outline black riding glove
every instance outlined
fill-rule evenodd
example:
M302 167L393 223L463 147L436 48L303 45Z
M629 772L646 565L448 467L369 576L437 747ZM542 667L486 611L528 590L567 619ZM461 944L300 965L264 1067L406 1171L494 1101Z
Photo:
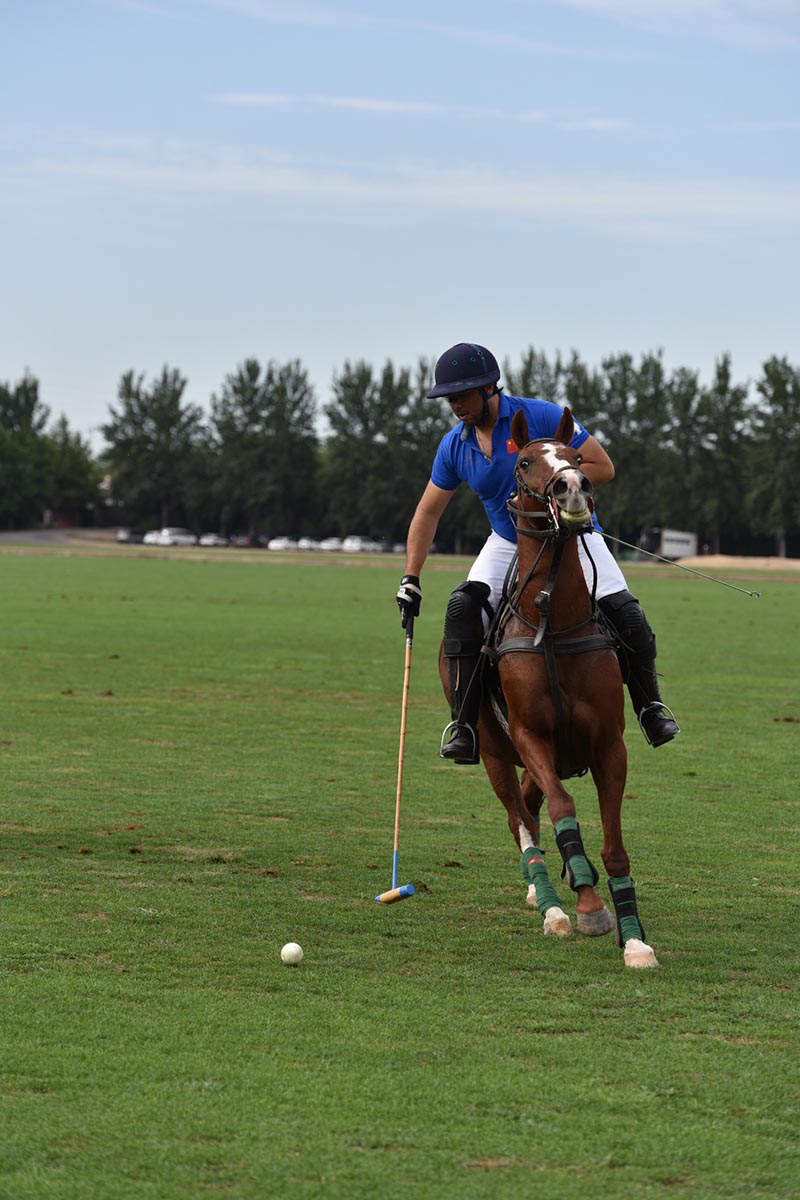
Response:
M422 595L419 577L411 575L403 575L396 597L401 614L401 622L403 630L407 627L409 619L417 617L420 611Z

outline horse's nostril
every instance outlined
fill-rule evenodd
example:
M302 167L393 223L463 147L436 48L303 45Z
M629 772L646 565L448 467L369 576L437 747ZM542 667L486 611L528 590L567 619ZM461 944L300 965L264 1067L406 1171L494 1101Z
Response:
M561 496L565 495L568 489L568 486L565 480L559 479L553 484L553 496Z
M581 480L581 488L582 492L586 495L591 495L593 492L593 487L590 481L587 477L583 476Z

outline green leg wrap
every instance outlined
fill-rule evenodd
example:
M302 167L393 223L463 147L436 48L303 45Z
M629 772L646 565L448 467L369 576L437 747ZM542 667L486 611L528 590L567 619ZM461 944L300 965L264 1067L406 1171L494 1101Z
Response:
M646 941L645 931L639 919L637 909L634 883L630 875L625 877L609 878L608 883L615 910L617 923L617 942L618 946L624 946L625 942L632 938Z
M535 845L523 851L521 861L521 872L524 879L535 886L537 905L540 913L544 916L548 909L561 906L559 898L550 880L544 860L544 851Z
M570 886L574 891L585 885L594 887L599 878L598 872L585 854L579 825L575 817L565 817L555 823L556 841L564 863L562 878L566 875Z

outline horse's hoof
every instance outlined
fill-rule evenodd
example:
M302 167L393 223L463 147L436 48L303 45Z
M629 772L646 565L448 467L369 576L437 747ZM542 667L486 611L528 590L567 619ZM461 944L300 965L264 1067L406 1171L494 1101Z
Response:
M546 935L553 935L561 937L566 937L572 935L572 925L569 917L560 907L551 907L544 916L543 933Z
M578 931L585 936L594 937L605 935L615 927L615 919L605 905L601 909L590 913L578 913L577 919Z
M534 908L538 908L538 904L536 896L535 885L533 884L529 884L526 900L527 904Z
M631 938L624 944L624 962L627 967L636 968L649 968L658 967L659 965L652 947L639 939Z

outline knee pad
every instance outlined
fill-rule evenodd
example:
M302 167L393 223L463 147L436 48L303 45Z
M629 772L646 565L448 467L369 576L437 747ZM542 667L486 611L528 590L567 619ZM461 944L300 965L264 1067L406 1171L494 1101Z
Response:
M446 609L443 652L448 657L479 653L483 642L484 635L482 614L484 610L489 611L488 599L491 590L488 584L476 581L464 581L457 586L451 594Z
M637 653L646 655L655 651L655 636L637 599L627 589L603 598L598 602L601 610L611 623L625 646Z

